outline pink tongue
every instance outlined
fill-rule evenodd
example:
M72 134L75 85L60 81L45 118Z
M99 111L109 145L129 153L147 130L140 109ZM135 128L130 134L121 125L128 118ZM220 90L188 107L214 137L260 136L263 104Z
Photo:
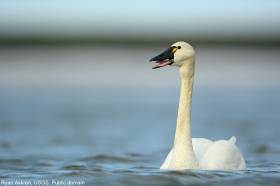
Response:
M154 69L166 66L171 64L173 62L169 60L165 61L162 61L157 63L156 66L155 66L151 69Z

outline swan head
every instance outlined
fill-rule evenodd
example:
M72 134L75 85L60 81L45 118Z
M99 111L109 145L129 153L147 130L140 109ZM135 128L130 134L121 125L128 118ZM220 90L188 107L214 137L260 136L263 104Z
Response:
M180 67L186 63L187 63L189 58L194 58L195 54L195 52L192 46L189 44L183 41L179 41L171 45L170 47L160 54L150 59L151 62L156 62L156 64L153 68L153 69L160 68L166 66L176 66Z

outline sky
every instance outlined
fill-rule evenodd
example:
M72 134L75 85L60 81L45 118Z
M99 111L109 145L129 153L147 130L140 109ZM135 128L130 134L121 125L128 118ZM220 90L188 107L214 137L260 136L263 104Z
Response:
M0 37L10 37L14 38L29 37L70 37L123 38L143 38L154 39L178 37L186 37L198 39L237 39L274 40L280 40L280 1L276 0L237 0L233 1L225 0L216 0L208 1L204 0L190 1L183 0L169 1L152 0L132 1L127 0L113 1L67 0L0 0Z

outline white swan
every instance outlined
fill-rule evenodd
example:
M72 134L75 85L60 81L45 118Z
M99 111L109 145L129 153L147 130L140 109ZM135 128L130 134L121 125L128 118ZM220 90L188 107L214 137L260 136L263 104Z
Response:
M157 65L152 68L154 69L169 65L179 67L179 69L181 80L181 87L179 104L177 122L175 137L173 147L166 158L160 169L178 170L187 169L199 169L222 170L241 170L247 168L243 157L239 150L235 144L236 140L234 136L227 140L212 141L204 138L191 138L191 115L192 93L195 63L195 52L192 46L185 42L181 41L175 43L169 48L159 55L151 59L150 61L155 61Z

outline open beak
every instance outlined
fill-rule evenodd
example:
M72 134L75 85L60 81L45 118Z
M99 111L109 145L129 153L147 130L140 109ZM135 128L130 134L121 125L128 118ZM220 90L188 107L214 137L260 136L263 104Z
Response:
M173 46L169 48L160 54L150 59L151 63L152 61L156 62L156 64L152 69L160 68L168 65L172 65L174 62L174 53L176 52L177 48L178 47Z

